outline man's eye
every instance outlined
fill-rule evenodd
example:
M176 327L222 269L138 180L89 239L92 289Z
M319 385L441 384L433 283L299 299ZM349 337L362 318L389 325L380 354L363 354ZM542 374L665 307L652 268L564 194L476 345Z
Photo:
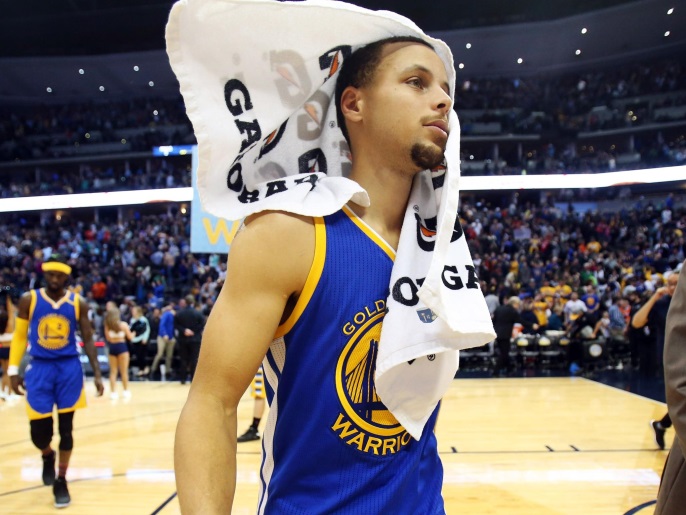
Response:
M422 83L421 79L417 78L412 78L407 81L407 83L413 86L418 87L423 87L423 83Z

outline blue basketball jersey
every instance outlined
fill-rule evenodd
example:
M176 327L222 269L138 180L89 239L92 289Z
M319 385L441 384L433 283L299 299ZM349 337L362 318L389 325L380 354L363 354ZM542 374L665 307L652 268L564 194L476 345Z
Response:
M441 492L443 473L433 430L438 410L429 420L419 441L414 440L387 409L376 394L374 379L379 340L395 251L368 226L345 206L341 211L323 218L315 218L315 258L304 288L290 317L280 327L263 363L270 411L263 439L263 461L260 472L261 486L258 512L268 514L379 514L383 513L442 514L444 510Z
M51 359L78 356L78 349L75 335L80 315L79 310L79 295L69 290L58 302L50 299L43 288L36 290L31 290L31 299L29 316L28 351L32 357L42 359Z

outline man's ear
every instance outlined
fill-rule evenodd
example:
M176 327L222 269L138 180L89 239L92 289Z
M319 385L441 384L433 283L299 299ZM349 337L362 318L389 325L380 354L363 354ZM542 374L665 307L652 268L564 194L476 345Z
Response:
M355 123L361 121L362 117L362 111L364 103L360 90L352 86L348 86L341 95L341 111L346 121Z

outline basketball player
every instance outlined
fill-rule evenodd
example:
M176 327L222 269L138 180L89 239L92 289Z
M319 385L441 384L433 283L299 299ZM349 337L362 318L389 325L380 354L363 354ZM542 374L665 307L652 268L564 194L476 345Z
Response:
M336 96L339 119L352 150L352 178L368 191L372 203L368 208L352 203L330 216L312 218L280 212L263 212L249 217L229 253L226 281L208 320L196 376L178 424L175 445L175 467L179 501L183 513L230 513L236 478L236 411L240 400L263 359L270 409L262 444L264 453L261 472L260 513L445 513L441 491L443 473L433 431L438 410L431 415L418 442L409 435L377 397L374 386L375 355L373 351L380 333L394 257L414 176L443 162L452 103L445 66L434 50L423 41L415 38L395 38L371 44L347 57L338 77ZM358 312L367 318L361 325L351 322Z
M251 426L241 435L237 439L238 443L257 440L260 440L259 426L261 419L263 416L266 406L266 394L264 386L264 378L263 367L260 367L252 381L251 388L251 394L254 400L253 409L253 420Z
M76 331L78 327L94 376L94 383L99 397L104 393L96 351L93 341L92 326L88 318L88 305L82 297L65 289L72 268L53 254L42 266L46 287L24 293L19 301L18 310L10 352L9 374L14 392L23 396L23 382L17 372L27 344L32 360L25 373L25 388L32 443L42 452L43 466L42 480L45 485L52 485L56 508L67 507L71 501L65 477L73 447L72 425L75 410L86 406L86 400L83 372L77 348ZM60 437L58 474L55 480L55 462L56 454L51 445L53 434L53 409L56 404Z

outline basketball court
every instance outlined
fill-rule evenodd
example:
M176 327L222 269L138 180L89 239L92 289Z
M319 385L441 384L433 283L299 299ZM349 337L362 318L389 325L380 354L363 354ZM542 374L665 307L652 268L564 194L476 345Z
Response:
M662 417L667 407L662 403L579 377L550 378L456 379L445 398L437 426L438 443L445 470L443 493L448 514L568 515L653 514L660 476L668 452L657 450L647 421ZM70 515L180 513L175 493L173 466L173 442L176 423L189 388L176 382L131 382L132 400L111 401L107 396L96 398L89 380L89 408L76 413L74 435L75 447L67 477L72 498ZM0 417L3 437L0 445L0 512L11 514L54 514L52 489L41 484L41 457L31 442L22 398L0 404ZM259 480L260 442L239 444L237 489L233 514L255 514ZM241 433L252 421L252 399L246 394L240 403L238 428ZM668 447L673 437L672 429L667 433Z

